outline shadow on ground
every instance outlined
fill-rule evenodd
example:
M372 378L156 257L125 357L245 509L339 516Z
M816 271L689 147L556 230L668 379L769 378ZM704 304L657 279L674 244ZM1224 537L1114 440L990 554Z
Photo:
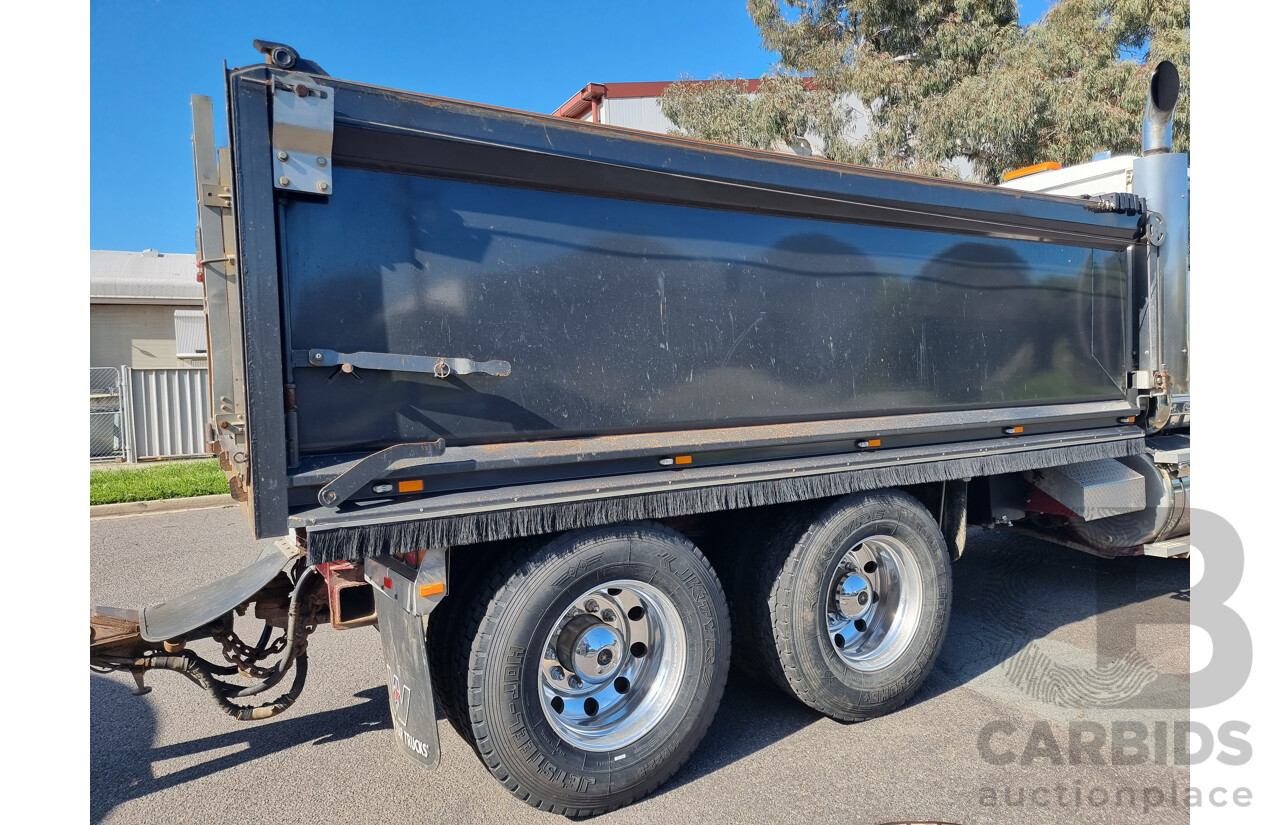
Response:
M361 701L345 708L286 718L268 724L247 724L235 731L154 748L155 720L149 706L135 698L126 684L94 675L91 679L91 749L90 778L91 822L100 822L113 808L123 802L212 775L227 767L266 757L301 744L326 745L339 742L365 732L391 728L386 688L380 685L358 692L353 698ZM164 760L213 752L238 745L242 748L157 778L150 766ZM114 712L124 701L136 705L127 712L130 724L114 725L112 719L127 716Z

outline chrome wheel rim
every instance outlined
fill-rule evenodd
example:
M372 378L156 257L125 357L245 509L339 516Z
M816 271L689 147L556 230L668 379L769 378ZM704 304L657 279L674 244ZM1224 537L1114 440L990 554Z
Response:
M648 583L632 580L616 580L601 584L578 596L556 621L544 644L539 676L540 700L548 723L563 740L586 751L608 751L633 743L655 727L663 719L674 703L686 662L686 635L673 601Z
M895 662L910 643L918 628L923 605L923 591L920 567L905 545L896 538L881 535L864 539L846 552L827 583L826 626L830 644L847 666L866 673L879 670Z

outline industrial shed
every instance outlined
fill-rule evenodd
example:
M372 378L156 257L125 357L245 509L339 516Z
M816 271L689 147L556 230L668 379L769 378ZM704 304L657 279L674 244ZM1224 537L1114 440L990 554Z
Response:
M659 99L668 86L675 81L660 81L608 83L589 83L552 112L554 116L665 134L674 133L675 127L663 113L659 104ZM823 140L816 134L809 134L795 144L775 146L773 150L793 154L822 156ZM855 113L846 135L852 142L861 139L867 132L864 108L854 95L848 95L843 100ZM743 80L747 94L753 94L759 87L760 79ZM693 81L697 83L706 83L712 81Z
M588 83L550 114L554 116L601 124L664 134L676 134L675 126L662 112L658 99L673 81L661 81L608 83ZM844 136L853 144L869 134L865 105L853 94L847 94L841 100L854 111L847 128ZM824 141L817 133L811 132L791 144L779 143L772 147L773 151L796 155L823 157ZM961 180L976 180L971 160L958 156L948 163ZM754 94L760 85L760 79L742 80L747 94ZM702 80L694 83L714 82Z
M139 252L104 250L90 250L90 459L129 461L199 455L206 452L208 408L207 336L203 308L203 285L197 281L196 255L187 253L163 253L150 249Z
M90 250L90 367L128 367L136 369L168 369L205 368L207 364L207 340L202 309L203 286L197 281L196 255L187 253L164 253L149 249L140 252L105 250Z

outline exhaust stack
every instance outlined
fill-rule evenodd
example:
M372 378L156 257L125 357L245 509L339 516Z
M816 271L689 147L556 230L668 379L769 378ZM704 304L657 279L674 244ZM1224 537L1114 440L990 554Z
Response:
M1174 64L1168 61L1161 61L1151 76L1149 95L1144 115L1142 134L1142 156L1172 152L1173 116L1179 94L1180 82L1179 72Z
M1189 190L1187 154L1172 152L1173 116L1179 93L1180 75L1172 63L1164 61L1157 66L1151 77L1149 98L1143 122L1142 156L1133 161L1132 193L1145 199L1149 210L1163 218L1164 238L1155 251L1155 271L1150 285L1155 291L1151 303L1152 311L1143 314L1139 353L1140 368L1167 373L1170 415L1165 428L1190 426L1189 289Z

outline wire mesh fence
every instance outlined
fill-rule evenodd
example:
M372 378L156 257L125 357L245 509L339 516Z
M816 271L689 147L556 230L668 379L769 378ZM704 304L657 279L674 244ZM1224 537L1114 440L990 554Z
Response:
M127 444L124 395L121 368L103 367L90 367L90 460L122 459L126 456Z
M92 367L90 371L90 460L136 461L165 458L189 457L207 454L206 439L209 404L208 393L208 371L204 369L144 369Z

